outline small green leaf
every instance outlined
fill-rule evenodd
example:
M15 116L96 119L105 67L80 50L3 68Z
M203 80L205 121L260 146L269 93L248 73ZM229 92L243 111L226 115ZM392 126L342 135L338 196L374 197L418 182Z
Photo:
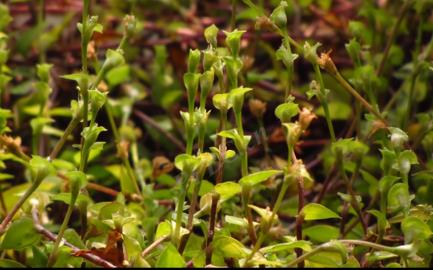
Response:
M327 242L331 240L336 239L338 238L340 233L338 228L337 228L333 226L322 224L318 224L320 225L316 225L303 229L303 233L307 238L308 236L309 240L321 243Z
M0 259L0 268L27 268L26 266L14 260L8 259Z
M215 251L221 252L224 256L225 258L229 258L240 259L246 257L247 253L246 249L242 243L235 239L231 237L222 235L218 235L214 240L213 243L213 247Z
M125 60L123 56L123 52L120 50L116 50L108 49L106 53L106 58L100 71L101 72L105 73L112 69L113 68L118 67L124 64L125 62Z
M31 218L26 217L22 217L11 224L6 233L0 247L2 249L14 249L19 250L33 245L40 241L41 235L35 230L33 222Z
M51 199L55 201L61 201L68 205L71 203L71 193L60 193L52 196ZM86 202L90 203L91 201L91 199L89 197L82 194L77 195L76 204L78 204L81 202Z
M413 151L409 150L405 150L398 154L397 162L391 167L394 169L398 170L402 175L406 175L410 172L411 166L411 165L416 164L418 164L418 160L416 155Z
M277 118L279 118L281 122L286 123L290 122L292 118L298 114L299 112L299 105L293 102L287 102L289 103L284 103L279 105L275 110L275 114Z
M262 171L247 175L248 176L242 177L239 181L239 183L243 186L254 186L261 183L265 181L272 176L283 172L279 170L268 170L266 171Z
M336 213L324 206L320 204L315 203L311 203L306 205L305 205L301 211L301 213L304 217L305 220L317 220L335 218L340 218Z
M225 201L229 199L237 194L241 192L241 186L234 182L229 181L221 183L220 183L215 186L215 191L219 194L222 201Z
M155 267L160 268L176 268L185 267L185 262L184 258L180 255L176 248L170 243L168 243L164 250L159 257L157 262L156 263Z
M191 155L185 154L179 154L181 155L177 155L175 159L175 167L181 171L183 171L187 173L189 173L195 170L199 166L200 162L200 160L196 157Z
M166 221L162 221L164 222L159 223L157 228L155 236L155 240L159 239L163 237L171 235L172 231L172 228L170 223Z
M389 209L387 209L390 213L394 213L401 210L405 211L409 209L411 203L412 197L409 193L409 190L407 185L403 183L397 183L391 187L388 193L387 202L388 200L387 208Z
M428 239L432 234L432 232L430 228L425 222L420 219L416 217L410 216L411 217L407 217L402 221L401 226L401 228L404 234L405 238L405 243L411 243L415 241L420 241Z
M262 253L274 253L284 251L292 251L296 248L299 248L307 252L312 250L310 241L299 240L301 241L295 241L288 243L281 243L273 245L268 246L260 249L261 254Z

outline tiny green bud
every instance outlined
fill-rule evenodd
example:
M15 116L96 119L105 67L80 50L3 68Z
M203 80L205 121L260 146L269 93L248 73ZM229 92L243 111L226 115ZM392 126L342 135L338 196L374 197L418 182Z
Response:
M121 50L116 50L108 49L106 53L106 58L103 65L101 69L101 72L106 72L110 70L115 67L119 66L125 63L125 61L123 55L123 51Z
M174 163L176 168L183 172L187 174L191 174L192 172L196 170L200 163L200 160L196 157L191 155L185 154L181 154L176 156L175 161Z
M199 63L200 62L201 52L197 49L194 50L190 49L188 59L188 71L189 73L193 73L197 72Z
M41 181L49 175L55 172L55 171L51 163L46 159L35 155L36 156L32 156L32 158L29 163L29 167L33 181Z
M270 16L271 21L281 29L285 29L287 25L287 18L286 14L285 9L287 6L287 2L285 1L281 1L279 6L275 8L271 15Z
M296 123L283 123L283 125L286 137L286 142L288 146L294 147L298 140L302 132L302 130L298 122L294 122Z
M204 32L204 35L207 42L214 48L218 47L217 46L217 37L219 29L213 23L212 25L206 28Z
M183 78L184 80L184 84L187 92L188 100L188 106L190 114L193 111L195 98L198 88L200 77L201 75L198 73L186 73Z
M78 194L80 189L85 187L87 183L87 178L85 174L83 172L79 171L71 171L66 173L66 176L69 180L72 197L76 197Z
M304 52L304 57L314 65L318 63L319 58L317 54L317 48L322 45L319 43L317 43L312 46L307 42L306 41L303 48Z
M298 57L298 55L290 52L284 45L280 45L282 46L276 51L276 55L277 59L282 61L286 67L290 67L293 66L294 62Z
M214 80L214 72L213 70L209 70L202 74L200 78L200 86L201 90L200 97L200 107L202 107L204 108L206 101L206 99L213 86Z
M231 32L224 31L224 32L226 35L226 43L231 52L233 57L238 57L240 49L240 44L242 35L247 31L242 30L238 30L236 29Z
M131 15L126 15L123 20L124 32L126 35L126 36L130 37L134 34L136 27L136 20L135 16Z
M214 50L208 50L210 49L203 51L203 67L204 71L206 71L210 70L215 63L218 59L218 57L215 52Z
M291 121L291 119L299 113L299 105L293 102L289 102L281 104L275 109L275 115L279 118L282 123L287 123Z
M233 107L233 109L234 111L239 113L241 112L244 101L244 97L246 93L251 91L253 90L252 88L248 88L241 86L241 87L234 89L233 88L229 94L229 99Z
M402 130L398 128L393 127L389 127L388 129L390 132L391 133L389 137L390 137L391 143L395 148L402 148L403 146L409 139L408 135Z
M107 96L106 94L101 92L98 90L89 90L89 99L91 106L92 112L95 114L101 109L107 100Z
M238 79L239 73L241 70L243 66L243 64L241 60L237 58L229 57L224 57L224 60L226 68L229 88L230 89L234 88L238 86Z
M38 64L37 67L37 74L40 80L40 81L44 82L48 82L49 81L49 77L50 71L53 65L51 64Z
M220 94L215 94L213 97L213 104L217 109L222 110L228 111L232 106L232 105L229 100L229 94L227 93L224 93Z

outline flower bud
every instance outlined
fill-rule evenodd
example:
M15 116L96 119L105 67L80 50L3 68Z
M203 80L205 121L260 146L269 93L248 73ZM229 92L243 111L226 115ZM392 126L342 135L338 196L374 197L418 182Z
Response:
M129 154L129 150L130 142L126 140L122 139L117 145L117 155L120 159L124 160L128 159Z
M214 50L207 50L203 51L203 70L206 71L210 70L214 64L218 59L218 57L215 52Z
M287 8L287 4L285 1L281 1L279 6L274 9L274 10L270 16L271 21L281 29L285 29L287 25L287 18L285 10L286 6Z
M317 48L322 45L319 43L317 43L312 46L307 42L306 41L303 48L304 52L304 58L311 62L314 65L318 63L319 58L317 55Z
M225 110L225 111L229 110L232 106L232 105L229 101L229 95L228 93L225 93L221 94L215 94L212 99L214 107L215 107L220 110Z
M201 52L197 49L194 50L190 49L188 59L188 71L189 73L193 73L197 72L199 63L200 62Z
M163 156L156 156L152 161L152 165L153 169L152 172L152 176L154 179L160 176L161 175L168 173L172 171L174 167L174 165L170 160Z
M330 56L329 57L330 52L326 53L322 53L319 60L318 59L318 64L319 64L321 68L325 70L332 75L336 75L338 72L338 70L335 65Z
M135 16L131 15L126 15L123 20L124 32L128 37L132 36L134 34L136 26L136 20Z
M214 72L213 70L209 70L202 74L200 78L200 90L201 88L200 97L200 107L202 107L204 108L206 101L206 99L213 86L214 80Z
M204 32L204 35L207 42L214 48L218 47L217 46L217 37L219 29L213 23L212 25L206 28Z
M294 122L296 123L283 123L283 125L285 133L287 145L294 147L298 140L302 132L301 126L300 126L298 122Z
M247 31L242 30L238 30L236 29L231 32L224 31L224 32L226 35L226 44L230 50L232 54L233 57L238 57L240 49L240 43L242 35Z
M262 16L256 19L255 29L260 30L260 29L272 31L270 32L278 32L279 30L277 26L270 18L265 16Z
M257 118L262 118L264 114L266 111L266 102L256 99L250 99L248 104L250 112Z
M299 123L303 131L307 130L310 124L313 119L317 118L315 114L310 110L304 107L300 113L299 116Z

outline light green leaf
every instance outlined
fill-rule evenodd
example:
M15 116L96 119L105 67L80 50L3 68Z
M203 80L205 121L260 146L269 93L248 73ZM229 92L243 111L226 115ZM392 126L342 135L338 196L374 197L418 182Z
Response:
M221 252L224 256L225 258L229 258L240 259L246 257L247 253L246 249L242 243L235 239L231 237L222 235L220 235L214 239L213 243L213 247L215 251Z
M241 186L234 182L229 181L221 183L220 183L215 186L215 191L220 195L221 201L225 201L229 199L237 194L241 192Z
M305 220L317 220L335 218L341 218L336 213L324 206L320 204L314 203L310 203L303 207L302 211L301 209L301 214L303 215Z
M40 241L41 235L35 230L33 222L31 218L26 217L22 217L12 223L8 229L0 246L1 249L14 249L19 250L31 246Z
M156 263L155 267L160 268L176 268L185 267L185 262L184 258L180 255L176 248L170 243L168 243L164 250L159 257L157 262Z
M261 183L265 181L272 176L283 172L279 170L265 170L267 171L262 171L247 175L247 176L241 178L239 182L242 186L254 186Z
M420 241L428 239L432 234L432 232L430 228L425 222L420 219L416 217L410 216L411 217L407 217L402 221L401 226L403 232L405 237L405 243L411 243L415 241Z
M261 254L262 253L274 253L284 251L292 251L296 248L299 248L305 251L311 251L311 243L308 241L301 240L299 241L295 241L288 243L281 243L273 245L268 246L260 249Z

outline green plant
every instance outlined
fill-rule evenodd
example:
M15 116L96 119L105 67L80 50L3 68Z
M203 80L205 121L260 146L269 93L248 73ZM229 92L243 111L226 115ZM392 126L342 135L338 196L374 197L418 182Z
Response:
M12 1L0 5L0 226L0 267L300 267L429 267L432 263L433 193L433 117L429 95L432 90L433 52L431 0L367 1L252 1L99 1L83 0L81 4L55 5L47 1ZM79 21L76 28L69 27L72 21Z

